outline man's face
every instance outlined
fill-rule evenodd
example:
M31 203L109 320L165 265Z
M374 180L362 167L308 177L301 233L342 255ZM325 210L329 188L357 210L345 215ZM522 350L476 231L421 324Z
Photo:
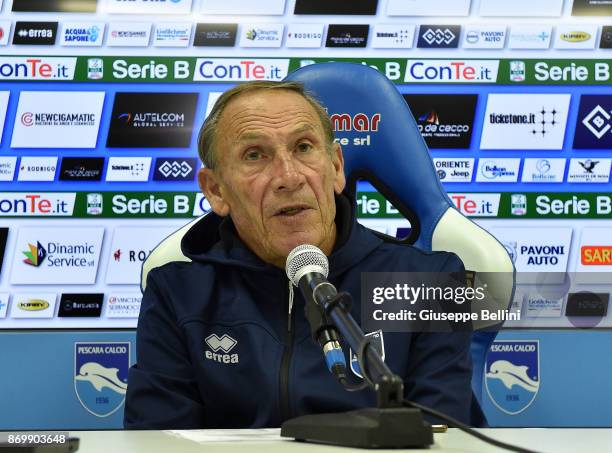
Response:
M215 213L222 216L230 215L242 240L263 260L283 268L287 255L296 246L302 244L316 245L329 255L334 247L336 232L334 220L336 212L334 193L340 193L345 185L342 153L339 144L333 144L331 156L326 146L324 131L314 108L300 94L287 90L257 90L234 99L227 105L220 118L215 143L216 169L201 169L199 176L200 185Z

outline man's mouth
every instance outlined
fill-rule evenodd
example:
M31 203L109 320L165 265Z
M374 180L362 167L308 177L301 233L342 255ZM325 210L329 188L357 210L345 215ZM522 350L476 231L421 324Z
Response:
M280 209L276 212L275 216L293 216L299 214L308 209L309 209L309 207L304 205L296 205L294 206L288 206Z

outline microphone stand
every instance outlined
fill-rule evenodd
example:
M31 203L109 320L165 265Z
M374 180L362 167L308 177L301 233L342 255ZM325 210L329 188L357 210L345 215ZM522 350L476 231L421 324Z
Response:
M423 448L433 444L433 434L431 425L423 419L421 411L416 408L405 407L403 403L404 395L402 379L391 371L384 362L377 348L371 346L371 341L363 332L350 313L351 297L347 292L340 292L332 298L327 298L319 306L323 308L324 313L333 323L341 335L357 355L365 382L377 393L377 407L361 409L342 413L306 415L288 420L281 425L281 436L294 438L300 441L307 441L362 448ZM306 303L317 303L313 300Z

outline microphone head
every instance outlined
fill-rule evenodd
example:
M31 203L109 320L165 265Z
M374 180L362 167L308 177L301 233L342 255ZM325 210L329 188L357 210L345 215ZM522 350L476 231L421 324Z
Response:
M329 271L329 265L327 257L318 247L307 244L296 246L289 254L286 261L286 272L289 279L295 286L298 286L300 280L305 274L315 272L321 274L327 279Z

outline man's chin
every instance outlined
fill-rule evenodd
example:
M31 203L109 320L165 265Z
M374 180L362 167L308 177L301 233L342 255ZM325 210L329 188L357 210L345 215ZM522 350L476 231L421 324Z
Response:
M311 234L305 234L301 235L296 235L289 239L285 241L281 241L277 242L277 250L281 253L278 253L286 258L292 250L296 247L300 245L307 244L314 245L318 247L320 246L320 238L315 236Z

